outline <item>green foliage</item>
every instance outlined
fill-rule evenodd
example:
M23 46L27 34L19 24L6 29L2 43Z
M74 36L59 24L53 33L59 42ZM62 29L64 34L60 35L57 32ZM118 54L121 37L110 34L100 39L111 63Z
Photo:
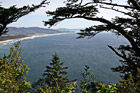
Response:
M99 82L98 82L96 87L97 89L97 93L117 93L118 87L117 89L116 84L111 83L107 84Z
M121 65L115 68L112 68L113 71L119 72L124 74L122 78L126 80L121 81L117 87L116 84L110 83L109 84L100 82L96 82L93 74L88 71L89 67L85 65L85 71L86 72L82 73L83 81L80 81L80 85L77 89L77 80L71 80L66 76L64 76L68 73L64 70L69 68L67 67L62 67L63 63L60 60L57 54L53 55L52 61L48 67L47 65L43 76L46 78L40 78L33 86L33 93L37 92L38 93L72 93L78 90L78 92L85 93L140 93L140 69L136 69L140 67L140 11L139 0L128 0L127 4L122 4L113 3L112 0L91 0L91 2L83 3L84 0L67 0L66 7L61 7L52 12L48 10L47 14L53 17L49 21L45 21L45 25L49 25L51 26L58 22L62 21L66 19L75 18L81 18L92 21L96 21L101 22L101 25L92 26L83 30L79 34L82 38L87 36L92 37L98 33L105 31L110 31L118 35L124 36L128 41L131 45L121 45L117 50L111 46L107 46L117 55L122 58ZM0 59L0 93L27 93L31 86L30 82L26 81L26 75L29 69L26 64L23 64L23 60L21 57L21 53L20 41L14 45L16 46L10 48L10 55L4 55L4 57ZM47 2L44 0L41 4L37 5L29 6L25 6L21 8L16 8L16 6L12 6L9 8L4 8L0 6L0 35L7 32L7 25L18 20L21 17L28 14L41 7ZM104 17L98 17L99 8L112 10L116 12L124 14L129 17L120 17L112 18L112 20L105 19ZM122 11L118 9L123 8Z
M46 78L40 78L37 82L33 84L33 88L31 87L31 83L27 81L26 80L26 74L27 74L29 69L26 64L23 64L23 60L21 57L21 51L20 42L19 42L15 44L15 46L10 48L10 52L9 55L3 55L5 56L1 59L0 60L0 93L31 93L29 92L36 93L75 93L76 91L82 93L139 93L140 91L140 69L137 69L138 71L137 75L138 79L136 83L134 80L135 79L130 73L129 77L130 76L127 80L120 81L119 85L117 87L116 84L110 83L106 83L100 82L95 81L95 79L94 74L89 72L89 67L87 66L85 66L84 70L86 71L82 73L83 80L80 81L80 85L77 85L77 81L75 80L68 80L70 79L66 76L63 75L67 75L67 72L65 70L69 68L67 67L63 67L61 66L65 63L63 62L61 62L58 55L56 54L53 55L53 58L51 64L50 62L50 66L46 66L46 69L43 75Z
M46 71L45 69L43 76L46 78L40 78L34 85L33 83L33 87L37 89L38 92L42 92L43 93L45 91L52 91L54 93L69 92L69 93L73 91L75 91L75 87L74 87L76 84L76 80L71 80L66 76L64 75L67 75L67 71L64 70L69 68L67 67L63 67L61 66L65 63L63 62L61 62L58 55L55 53L53 56L52 63L51 61L50 66L46 66Z
M21 57L21 51L20 42L16 42L14 48L13 45L10 49L10 54L8 55L4 55L4 56L0 61L0 85L1 91L5 91L9 93L18 93L18 92L22 93L26 91L31 88L31 86L30 82L26 81L26 74L28 73L29 69L26 64L23 64L23 59Z
M80 91L83 93L87 93L91 91L92 91L93 87L91 86L94 82L95 84L95 78L93 74L93 73L88 72L89 67L87 66L85 66L84 70L86 71L82 73L83 81L80 81Z
M0 88L0 93L5 93L7 92L3 90L5 89ZM1 77L0 76L0 85L3 81Z
M95 78L93 74L93 73L88 72L89 67L87 66L85 66L85 71L86 72L82 73L83 81L80 81L80 92L83 93L116 93L117 91L117 89L116 84L111 83L107 84L101 82L97 82L96 83Z
M119 91L117 92L122 93L140 93L140 70L138 67L137 71L138 70L137 76L138 78L137 82L135 82L135 78L130 74L128 79L127 80L119 81L120 85L119 83L119 89L118 87Z

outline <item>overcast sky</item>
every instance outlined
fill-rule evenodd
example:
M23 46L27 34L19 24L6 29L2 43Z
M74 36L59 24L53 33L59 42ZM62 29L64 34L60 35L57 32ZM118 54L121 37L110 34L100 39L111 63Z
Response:
M45 11L51 10L55 10L57 6L58 7L63 6L63 0L50 0L50 4L48 6L47 4L45 8L43 8L39 9L32 13L21 18L16 22L12 23L9 25L7 26L18 27L43 27L43 28L45 27L43 22L42 21L48 20L48 18L46 14L45 15ZM100 24L97 22L93 22L82 19L74 19L70 20L67 20L63 21L56 25L51 28L82 28L89 27L93 25ZM43 0L0 0L1 3L2 1L2 6L5 7L9 7L13 5L17 5L17 7L20 7L26 5L38 4ZM100 16L104 16L109 19L109 18L121 15L111 11L102 11L102 14L101 12ZM126 0L119 0L120 3L122 3Z

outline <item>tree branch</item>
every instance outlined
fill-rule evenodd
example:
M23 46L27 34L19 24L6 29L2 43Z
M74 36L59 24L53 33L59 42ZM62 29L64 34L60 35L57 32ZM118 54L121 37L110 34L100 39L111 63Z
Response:
M86 6L90 4L95 4L93 3L98 4L102 4L112 6L114 6L126 8L131 8L132 9L134 7L129 6L116 4L103 2L90 2L85 4L82 6Z
M109 21L103 18L96 17L96 18L89 17L81 16L75 16L71 18L82 18L88 20L94 21L98 21L104 23L112 25L110 24L113 24Z
M115 54L124 59L127 59L123 57L125 56L123 56L116 51L112 46L108 45L108 46Z
M60 89L58 84L56 80L51 73L48 74L51 76L55 83L58 89L58 93L60 93Z
M125 12L121 11L117 9L112 8L114 7L110 8L101 6L101 8L112 10L117 11L115 12L119 12L123 14L127 15L131 17L135 17L133 16L132 15Z
M140 5L134 0L129 0L135 8L136 9L140 11Z
M108 20L103 18L97 18L99 17L94 18L82 16L76 16L71 18L83 18L84 19L93 21L97 21L110 25L112 28L113 29L117 31L123 35L130 43L135 51L137 51L137 54L140 55L139 50L140 52L140 50L135 42L132 37L127 34L120 26L117 26Z

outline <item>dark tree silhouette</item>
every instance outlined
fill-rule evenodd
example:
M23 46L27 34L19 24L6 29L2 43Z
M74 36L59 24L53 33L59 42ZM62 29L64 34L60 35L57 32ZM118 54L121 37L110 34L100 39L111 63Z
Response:
M30 14L28 13L32 12L41 7L43 7L44 4L48 4L47 3L46 1L48 0L43 0L39 5L35 5L29 6L29 5L21 7L22 8L17 8L16 5L12 6L9 8L5 8L1 6L0 7L0 35L4 34L4 33L8 32L8 29L6 28L8 24L13 23L11 22L15 22L20 18L25 15Z
M97 21L103 23L100 25L95 25L85 29L86 30L81 30L79 38L83 38L87 36L90 37L92 37L97 34L103 31L110 31L117 34L117 35L121 35L125 37L123 38L126 38L130 44L128 45L120 45L120 47L116 49L113 47L108 45L109 48L113 50L115 54L122 58L120 62L121 62L121 65L115 68L112 68L112 70L118 72L123 73L122 77L125 79L127 79L129 74L131 73L137 82L137 68L140 68L140 9L139 0L125 0L126 2L126 4L114 3L114 0L91 0L91 2L89 2L85 3L86 0L68 0L64 3L66 3L66 6L57 8L56 11L47 11L46 13L50 16L52 16L52 18L47 21L44 21L45 25L53 26L55 24L66 19L79 18L80 18L92 21ZM110 20L104 18L104 14L103 17L99 17L97 14L99 13L99 9L101 9L108 10L114 11L120 13L121 13L126 16L124 17L115 16L117 17Z

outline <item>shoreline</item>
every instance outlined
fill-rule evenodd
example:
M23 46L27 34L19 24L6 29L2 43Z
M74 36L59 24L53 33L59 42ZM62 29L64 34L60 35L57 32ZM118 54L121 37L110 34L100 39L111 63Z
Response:
M21 41L27 39L33 39L39 37L53 36L56 35L69 34L67 33L55 33L51 34L43 34L29 35L22 38L10 39L2 41L0 41L0 45L2 45L6 43L17 41Z

